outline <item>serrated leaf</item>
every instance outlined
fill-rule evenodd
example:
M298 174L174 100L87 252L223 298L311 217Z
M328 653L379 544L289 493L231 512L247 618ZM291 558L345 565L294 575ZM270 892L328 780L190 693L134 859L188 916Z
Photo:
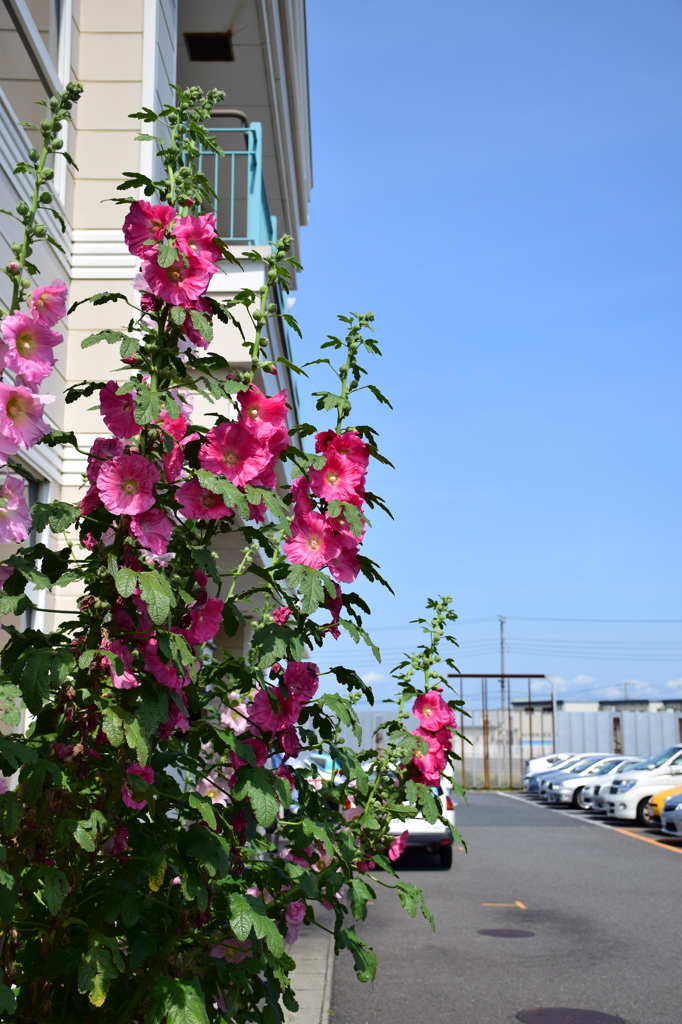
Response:
M139 342L133 337L128 336L123 339L120 348L120 354L122 358L129 358L137 354L139 350Z
M304 613L309 615L315 612L324 602L326 587L325 577L319 572L304 565L296 564L290 569L287 578L289 585L301 594L301 606Z
M250 934L253 921L255 915L253 910L246 898L240 894L237 893L230 896L230 908L231 912L230 921L230 926L236 937L241 941L246 941Z
M138 575L136 571L125 567L119 569L116 573L114 579L117 592L124 598L130 597L133 593L137 584Z
M175 602L172 589L167 578L158 572L151 571L149 572L141 572L138 577L141 597L147 606L149 616L156 625L160 625L165 622L168 617L171 607Z
M46 873L42 897L52 916L56 916L61 908L64 900L69 891L69 883L65 874L60 870L55 867L48 867Z
M109 344L113 344L119 342L128 337L125 333L117 330L104 329L88 336L81 341L81 347L84 349L91 347L101 341L104 341Z
M227 507L236 508L244 520L249 518L249 511L247 499L231 481L205 470L199 470L196 474L200 484L207 489L222 496Z
M162 242L158 244L157 253L157 260L160 267L167 268L173 265L178 258L178 251L174 246L167 243Z
M150 423L159 417L161 410L161 401L158 392L154 391L149 387L144 385L138 385L134 411L134 418L136 423L142 426Z
M147 870L149 890L153 892L158 892L162 887L167 867L167 862L165 854L161 851L155 851L148 860Z
M124 722L124 732L126 741L129 747L135 749L137 755L137 759L141 766L146 766L149 753L149 747L147 738L139 719L135 718L133 720Z
M190 316L193 327L201 336L205 340L209 342L213 340L213 328L211 323L205 315L196 310L190 310Z
M112 708L104 708L103 715L102 728L109 741L114 748L119 747L122 743L124 739L124 732L123 723L121 719Z
M183 307L175 306L171 308L170 315L171 321L178 326L182 326L184 324L187 314L187 310Z
M201 816L211 829L215 830L217 826L217 820L210 799L201 797L196 793L191 793L189 797L190 806L199 811Z
M42 532L49 523L51 530L55 533L61 533L74 523L81 513L79 508L72 504L60 501L55 501L49 504L37 502L31 507L32 526L38 533Z

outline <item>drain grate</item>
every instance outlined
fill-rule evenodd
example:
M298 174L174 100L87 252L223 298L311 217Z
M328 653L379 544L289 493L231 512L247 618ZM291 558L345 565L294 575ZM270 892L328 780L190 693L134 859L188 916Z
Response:
M521 938L532 937L535 933L531 931L514 929L482 929L477 933L484 935L495 937L510 938Z
M525 1024L624 1024L621 1018L597 1011L566 1008L538 1008L520 1011L517 1015L517 1019Z

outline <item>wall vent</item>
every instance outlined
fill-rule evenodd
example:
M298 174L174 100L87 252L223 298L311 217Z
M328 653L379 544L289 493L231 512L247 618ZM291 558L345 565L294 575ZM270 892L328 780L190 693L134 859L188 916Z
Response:
M230 32L219 32L217 33L183 33L190 61L197 62L234 62L234 55Z

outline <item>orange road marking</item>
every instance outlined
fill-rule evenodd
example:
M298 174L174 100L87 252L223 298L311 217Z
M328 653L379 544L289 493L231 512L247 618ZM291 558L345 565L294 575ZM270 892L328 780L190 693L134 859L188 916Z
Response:
M516 901L515 905L522 909L528 909L522 902L518 901Z
M669 850L673 852L682 853L682 848L678 847L673 847L662 843L655 839L649 837L643 836L629 830L616 827L612 827L612 831L617 832L624 835L629 836L654 845L658 848Z

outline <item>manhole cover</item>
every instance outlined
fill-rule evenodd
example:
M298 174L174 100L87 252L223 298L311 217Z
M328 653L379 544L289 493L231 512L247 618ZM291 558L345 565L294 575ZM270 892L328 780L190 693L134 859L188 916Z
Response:
M517 1019L525 1024L623 1024L622 1019L612 1015L590 1010L565 1008L537 1008L520 1011L517 1015Z
M534 936L534 932L525 930L509 929L482 929L477 933L484 935L495 937L512 938L522 938Z

